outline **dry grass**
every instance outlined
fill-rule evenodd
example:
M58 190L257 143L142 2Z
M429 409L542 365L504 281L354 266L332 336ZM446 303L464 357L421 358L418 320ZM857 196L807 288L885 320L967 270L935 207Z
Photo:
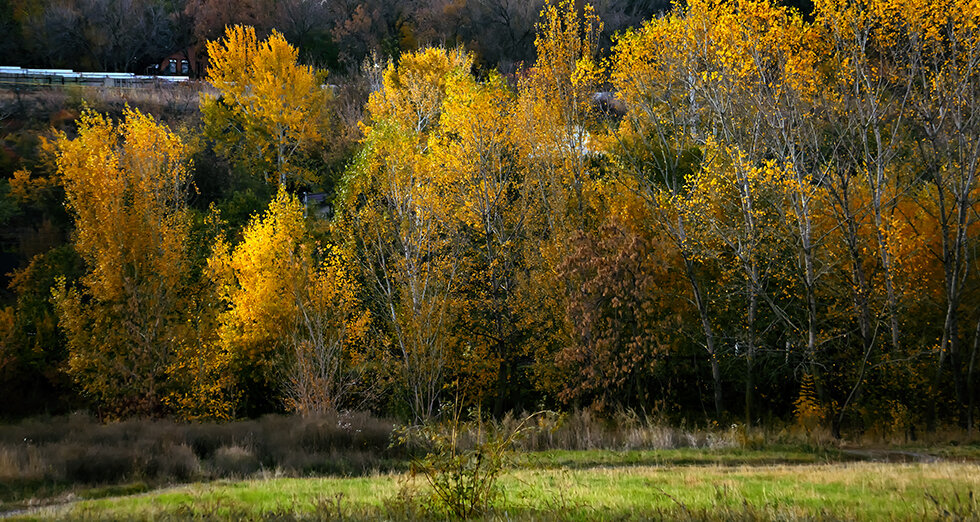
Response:
M409 441L406 445L391 447L394 423L362 413L305 418L277 416L225 423L181 423L163 420L133 420L104 424L87 415L30 419L0 428L0 501L19 503L31 498L48 498L101 485L143 484L142 489L170 483L251 477L366 476L381 470L407 470L410 455L422 455L430 449L423 440ZM717 429L668 426L624 411L607 420L585 411L563 414L549 413L534 416L535 427L515 442L517 467L549 473L557 469L587 469L656 466L752 466L758 470L765 465L796 464L784 473L796 473L802 464L869 459L915 461L924 452L943 460L980 461L980 446L963 444L851 451L846 447L860 441L829 441L791 429L746 429L738 425ZM522 416L508 416L503 419L468 423L459 440L460 449L470 448L487 432L510 432ZM844 475L847 487L889 487L900 491L916 487L920 478L872 476L870 484ZM682 480L690 487L705 487L705 476L686 474ZM937 499L952 492L934 492ZM732 485L719 478L720 486Z
M653 419L644 419L631 411L620 411L611 418L605 420L587 409L565 414L550 413L536 417L537 427L517 444L520 449L532 451L557 449L570 450L613 449L628 450L651 449L704 448L716 449L737 447L742 444L743 432L736 428L712 429L701 427L670 426ZM505 428L518 422L519 416L508 415L500 422Z
M393 423L365 414L345 414L306 418L277 416L268 416L261 419L217 424L192 424L161 420L132 420L103 424L86 415L26 420L18 424L0 427L0 501L16 500L35 493L42 485L52 491L72 487L140 481L156 484L229 477L245 477L270 472L284 476L305 476L311 474L362 474L401 465L388 445Z
M43 478L45 474L45 460L37 447L29 447L19 450L6 447L0 447L0 482L4 482L16 480L38 480Z
M73 121L84 105L99 111L111 114L120 114L127 105L151 114L166 122L171 123L197 117L200 97L204 92L208 92L210 88L206 83L188 82L180 84L154 84L143 87L102 87L74 85L43 87L0 88L0 112L7 121L31 122L35 126L39 124L60 127Z

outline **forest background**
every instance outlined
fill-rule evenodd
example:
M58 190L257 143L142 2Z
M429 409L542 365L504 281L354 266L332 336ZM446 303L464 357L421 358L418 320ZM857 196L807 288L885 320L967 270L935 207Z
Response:
M205 83L147 91L13 88L3 93L2 204L5 285L0 323L0 407L6 417L90 409L104 419L138 415L226 419L287 410L306 414L360 409L416 421L433 418L448 404L477 405L496 414L546 407L636 411L673 422L792 422L809 429L894 433L976 423L976 360L980 335L977 246L980 146L980 3L970 0L934 2L821 0L805 6L698 0L672 7L651 3L408 2L330 2L123 1L25 2L0 2L6 31L0 61L26 65L139 71L172 50L202 44L210 60Z

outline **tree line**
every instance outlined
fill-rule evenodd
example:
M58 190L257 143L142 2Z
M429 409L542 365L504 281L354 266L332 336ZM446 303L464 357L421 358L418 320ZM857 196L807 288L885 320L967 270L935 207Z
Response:
M317 1L307 0L0 0L0 27L5 35L0 42L0 61L6 65L142 73L174 52L203 48L206 42L220 38L228 25L251 25L262 37L277 29L299 50L301 60L339 72L353 71L372 52L389 57L422 45L465 46L484 66L512 72L520 63L533 61L534 26L545 0L417 0L394 2L374 0ZM643 20L669 7L667 0L602 0L596 6L610 28L617 30L637 25Z
M74 129L44 141L46 164L8 180L10 199L62 194L73 227L69 244L39 255L13 276L17 303L4 311L5 362L35 357L41 336L25 336L25 321L63 351L65 362L33 370L68 376L83 398L109 415L150 414L226 418L285 409L303 413L366 408L417 420L432 418L450 403L480 405L497 414L544 405L613 411L624 407L669 418L796 422L808 429L902 431L952 424L974 427L980 318L977 250L980 147L980 4L967 0L935 2L818 0L807 15L763 0L692 0L615 37L610 53L603 53L603 22L593 6L547 2L535 24L534 60L511 75L476 66L474 54L460 47L421 47L369 66L378 71L344 168L323 175L321 152L342 129L321 71L299 63L299 51L275 30L267 38L250 26L232 26L208 44L210 93L201 96L199 125L174 129L133 108L115 120L88 108ZM328 191L330 208L302 203L301 193Z

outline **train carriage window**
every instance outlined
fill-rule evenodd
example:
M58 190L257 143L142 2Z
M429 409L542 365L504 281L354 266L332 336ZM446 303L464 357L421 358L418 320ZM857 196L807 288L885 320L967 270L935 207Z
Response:
M189 60L185 59L184 59L182 60L181 61L181 74L184 75L188 75L190 72L190 67Z
M175 59L170 59L169 62L167 72L170 74L176 74L177 70L177 60Z

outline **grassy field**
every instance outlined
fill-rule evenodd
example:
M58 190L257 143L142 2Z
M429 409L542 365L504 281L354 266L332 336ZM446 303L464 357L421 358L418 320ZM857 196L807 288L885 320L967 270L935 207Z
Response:
M672 519L966 519L980 519L980 504L974 493L980 494L980 467L972 458L926 463L897 463L854 461L855 456L837 451L772 450L756 451L734 448L714 450L685 449L648 451L555 451L526 453L500 478L501 497L487 519L566 519L593 520L661 518ZM406 473L381 473L368 476L345 478L265 478L240 481L225 480L172 487L143 493L69 502L19 514L15 519L244 519L325 519L329 518L384 519L440 518L440 512L429 500L424 478Z

